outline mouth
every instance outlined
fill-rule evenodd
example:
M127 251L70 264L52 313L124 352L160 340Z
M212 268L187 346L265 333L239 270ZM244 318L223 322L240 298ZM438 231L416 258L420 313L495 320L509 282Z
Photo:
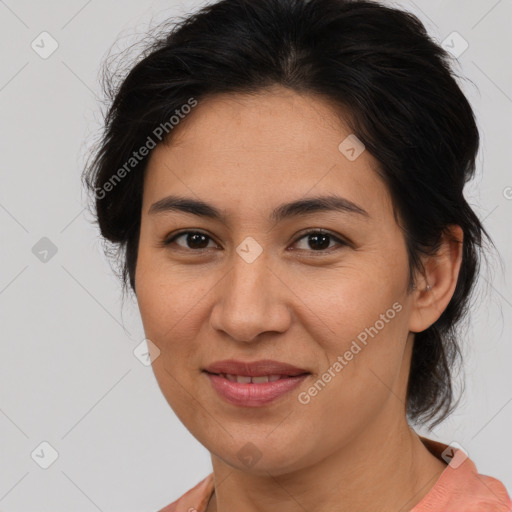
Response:
M230 359L230 360L217 361L204 369L207 373L226 376L247 378L264 377L272 378L274 380L278 380L276 377L280 378L293 377L304 374L309 372L305 369L286 363L272 360L242 361Z
M303 375L307 375L310 373L306 372L291 376L292 375L282 375L278 374L268 375L253 376L222 373L215 373L204 371L211 375L215 375L222 378L226 379L231 382L236 382L242 384L260 384L270 382L274 382L285 379L292 379Z
M269 360L259 361L249 363L230 360L216 363L203 371L209 379L212 387L222 399L231 404L244 407L259 407L269 404L286 395L303 382L311 373L303 369L284 363Z

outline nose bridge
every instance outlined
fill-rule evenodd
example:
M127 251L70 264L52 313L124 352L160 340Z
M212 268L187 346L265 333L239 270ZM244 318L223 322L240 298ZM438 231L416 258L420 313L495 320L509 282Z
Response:
M212 319L213 326L228 333L233 339L248 341L255 339L260 333L267 331L282 331L287 328L289 320L286 306L283 301L282 291L279 287L278 283L268 265L268 259L262 251L256 255L249 242L247 247L242 243L237 250L238 254L234 255L232 268L222 289L220 299L215 306Z
M271 273L268 267L268 259L263 252L256 256L251 247L247 253L239 253L245 248L241 246L237 250L237 254L234 258L233 267L229 281L228 291L230 300L238 302L230 305L237 306L247 309L247 306L252 305L251 310L257 312L265 308L265 303L268 299L272 291L270 280Z

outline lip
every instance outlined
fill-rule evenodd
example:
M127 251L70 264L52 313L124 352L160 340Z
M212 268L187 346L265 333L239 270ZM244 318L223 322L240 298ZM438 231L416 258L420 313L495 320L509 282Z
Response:
M309 374L304 374L292 377L286 377L273 382L257 383L243 383L233 382L220 375L208 373L206 372L213 388L219 395L228 402L235 405L245 407L259 407L264 406L274 401L290 392L295 388L309 376Z
M262 360L250 362L245 362L233 360L225 360L214 363L204 370L213 388L223 399L232 404L245 407L259 407L267 405L290 392L304 381L310 375L308 371L289 364L271 360ZM255 377L274 375L283 376L278 380L270 382L252 383L244 383L234 382L226 378L225 374L250 376Z
M289 364L267 359L247 362L230 359L216 362L206 368L205 371L211 374L223 374L244 375L254 377L269 375L284 375L292 377L307 373L310 373L306 370Z

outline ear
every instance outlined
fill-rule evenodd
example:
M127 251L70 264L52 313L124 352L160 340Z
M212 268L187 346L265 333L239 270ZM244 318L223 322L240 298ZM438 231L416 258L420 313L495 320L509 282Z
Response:
M448 227L448 232L443 235L440 247L436 254L423 259L424 274L416 276L415 286L412 295L412 303L409 327L410 332L422 332L435 323L449 304L455 290L462 260L463 236L463 229L457 225Z

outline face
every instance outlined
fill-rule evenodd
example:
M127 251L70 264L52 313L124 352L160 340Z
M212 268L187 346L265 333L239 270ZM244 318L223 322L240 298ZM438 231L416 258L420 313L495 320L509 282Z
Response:
M150 158L145 177L135 289L146 336L155 346L153 368L163 395L185 426L210 452L232 466L254 472L278 474L310 465L342 448L363 432L388 430L404 413L405 389L409 365L411 302L407 292L408 264L404 235L395 221L389 193L376 172L377 161L365 150L355 159L338 146L352 133L331 106L320 98L276 88L256 96L224 95L202 101L176 128L171 143L157 145ZM204 370L215 362L232 359L244 362L271 360L292 365L307 375L294 379L295 387L269 401L235 403L218 392L212 382L224 377L213 378ZM340 208L278 209L281 205L326 196L340 198ZM217 218L164 201L169 195L204 202L217 210ZM249 466L243 455L249 452L259 460ZM262 385L255 382L233 386L239 388Z

